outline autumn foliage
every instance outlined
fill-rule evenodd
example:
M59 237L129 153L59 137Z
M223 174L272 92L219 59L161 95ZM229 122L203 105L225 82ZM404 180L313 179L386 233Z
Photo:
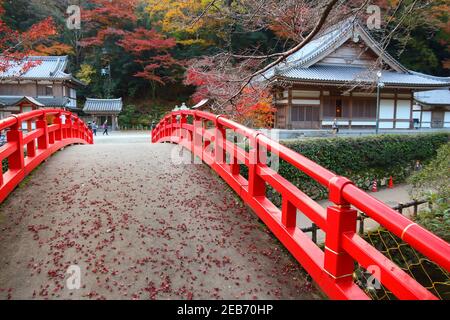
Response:
M274 124L274 116L276 109L272 105L272 100L269 91L250 87L244 90L235 108L236 112L236 119L238 122L254 128L272 128Z
M0 1L0 54L2 57L0 60L0 72L4 72L11 68L14 65L20 62L28 55L33 52L33 49L40 41L45 40L49 37L56 35L56 27L52 18L48 18L31 26L28 30L22 32L13 29L7 25L3 18L4 12L3 5L3 1ZM22 63L20 72L25 72L40 62L29 62Z
M126 54L131 54L134 58L134 62L140 65L142 70L134 74L134 76L145 79L152 82L163 84L171 79L167 72L161 73L162 69L169 69L179 64L172 56L169 50L176 46L176 41L172 38L168 38L164 35L153 29L148 29L139 25L138 17L136 13L136 7L139 1L133 0L120 1L98 0L93 0L94 8L83 11L83 18L86 20L89 31L92 35L81 42L82 46L86 48L95 47L104 47L108 44L114 47L118 46L124 49Z
M151 81L159 82L159 83L164 84L170 77L164 77L157 74L157 70L164 68L169 69L175 65L179 64L168 51L177 45L173 38L167 38L161 34L154 30L148 30L143 28L139 28L131 32L126 32L123 38L117 43L136 58L135 62L139 63L142 66L143 70L135 74L135 76Z

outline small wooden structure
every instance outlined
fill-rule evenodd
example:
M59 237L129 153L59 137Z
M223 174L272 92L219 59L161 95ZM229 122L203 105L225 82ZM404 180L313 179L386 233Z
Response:
M114 99L101 99L87 98L83 111L85 114L84 118L85 122L91 122L96 121L99 127L107 121L110 130L118 130L118 116L122 110L123 106L122 98Z
M416 103L414 107L413 115L415 123L421 128L450 128L450 88L445 88L445 89L420 92L415 93L414 98Z

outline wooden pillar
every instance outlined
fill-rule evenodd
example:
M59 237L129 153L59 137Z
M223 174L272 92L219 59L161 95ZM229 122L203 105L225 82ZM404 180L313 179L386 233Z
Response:
M413 104L414 106L413 99L413 93L411 90L410 105L410 129L411 129L415 128L413 126Z
M286 121L286 125L287 129L292 129L292 121L291 117L292 109L292 88L289 88L288 91L288 101L287 110Z
M422 105L418 105L420 106L420 121L419 128L423 127L422 126L422 121L423 111L423 107Z
M111 115L111 129L113 132L116 128L116 119L115 115Z
M396 89L395 91L394 98L394 107L393 124L393 129L396 129L397 115L398 98L398 94Z
M353 108L353 91L350 92L349 100L349 104L348 117L349 125L349 129L351 129L352 122Z
M319 129L322 129L323 115L323 100L324 102L323 95L323 88L320 88L320 98L319 115Z

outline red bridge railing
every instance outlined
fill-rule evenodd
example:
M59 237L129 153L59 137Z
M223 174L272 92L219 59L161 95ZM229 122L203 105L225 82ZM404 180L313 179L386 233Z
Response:
M257 132L223 117L204 112L192 110L173 112L165 116L152 132L152 143L167 142L180 144L213 168L255 212L313 278L327 295L333 299L369 299L366 293L354 282L353 275L356 262L366 269L380 271L372 274L399 299L437 299L433 294L357 234L356 230L357 208L446 270L450 272L450 245L446 242L358 188L348 179L338 176L301 155ZM329 200L335 204L325 209L267 165L262 155L266 151L274 154L303 172L327 188L329 192ZM326 233L324 250L320 249L296 224L297 210L306 216ZM280 211L266 196L266 184L273 187L282 196L282 207ZM236 134L247 139L250 143L249 151L227 138L226 130L231 130ZM248 167L248 180L241 174L238 159Z
M0 121L0 134L6 133L6 141L4 145L0 147L0 164L7 158L7 169L4 173L3 167L0 173L0 204L27 175L43 161L59 149L71 144L93 144L93 138L92 133L83 121L70 112L65 111L58 109L42 109L11 116Z

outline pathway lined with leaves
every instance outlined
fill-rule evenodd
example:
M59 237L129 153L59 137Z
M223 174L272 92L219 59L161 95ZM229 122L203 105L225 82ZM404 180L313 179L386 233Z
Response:
M170 160L173 145L152 145L142 136L132 141L115 136L108 138L99 137L93 146L73 146L56 154L32 174L0 207L0 299L7 299L246 299L316 299L322 297L308 280L305 272L249 209L245 207L229 187L204 165L173 165ZM66 285L67 269L72 265L80 266L81 273L81 289L69 290Z

